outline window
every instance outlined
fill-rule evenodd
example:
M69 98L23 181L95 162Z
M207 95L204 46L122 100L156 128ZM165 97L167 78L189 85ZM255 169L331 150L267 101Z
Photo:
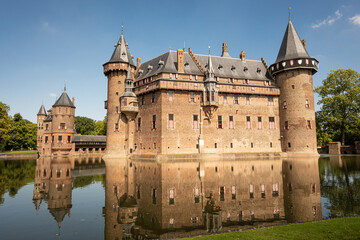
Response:
M269 117L269 129L275 129L275 117Z
M246 127L247 129L251 129L251 121L250 116L247 116L246 119Z
M47 123L45 126L45 130L49 130L49 125Z
M195 188L194 193L194 199L195 203L199 203L200 198L199 200L200 193L199 195L199 189L197 188Z
M209 103L210 99L209 92L207 90L206 95L206 101L208 101Z
M279 209L274 209L273 214L275 220L279 220L280 216L279 213Z
M238 95L234 95L234 104L239 104L238 97Z
M195 99L194 92L190 92L189 102L195 102Z
M54 136L52 136L52 140L51 143L55 142L54 141Z
M211 91L211 101L215 101L215 91Z
M155 93L152 93L152 95L151 102L154 103L155 101Z
M153 115L152 124L152 129L156 129L156 115Z
M273 100L273 96L268 96L268 106L273 106L274 104Z
M193 129L198 129L199 128L198 121L198 115L193 115Z
M168 128L173 129L174 127L174 114L169 114Z
M169 229L173 229L174 225L174 218L170 218L169 223Z
M285 121L284 129L287 130L289 129L289 126L288 121Z
M254 188L252 183L251 185L250 183L249 188L250 199L254 198Z
M60 128L58 128L63 130L66 129L65 123L60 123Z
M267 86L271 85L270 84L270 82L271 81L268 80L264 81L264 85Z
M116 113L119 113L119 108L120 107L116 106Z
M261 198L265 198L265 185L263 184L261 184Z
M169 204L172 205L174 204L174 189L170 189L169 196Z
M279 188L278 183L274 183L276 184L273 184L272 191L273 192L272 195L274 197L278 197L279 195Z
M137 199L140 199L141 196L140 191L140 185L138 185L137 188Z
M306 124L307 129L312 129L311 122L310 120L307 120L307 126Z
M229 128L232 129L234 128L233 116L229 116Z
M310 107L309 101L310 100L306 99L305 107L308 108Z
M287 109L287 102L285 100L283 103L283 109Z
M71 141L71 136L67 136L67 143L70 143Z
M227 94L223 94L223 104L226 104L227 102Z
M248 95L246 95L246 105L250 105L250 96Z
M62 144L62 136L60 136L62 135L58 136L58 143L61 142Z
M169 91L168 94L168 99L169 101L173 101L173 91Z
M292 143L288 142L288 147L291 148L291 144Z
M233 83L233 81L234 83L233 78L229 78L229 83Z
M295 85L292 85L292 89L295 89Z
M48 143L48 136L45 136L45 143Z
M153 204L156 204L156 190L154 187L152 190L152 200Z
M232 186L231 189L232 200L235 200L236 198L236 187L234 186Z
M116 123L114 125L114 131L119 131L119 125L120 124Z
M141 99L141 104L144 105L145 105L145 99L143 95Z
M218 126L216 126L220 129L224 128L223 127L222 116L218 116Z
M224 200L225 191L225 187L224 186L220 186L219 189L220 201L224 201L225 199Z
M258 129L262 129L262 117L258 117Z
M171 79L176 79L176 75L178 75L173 73L171 75Z
M141 118L138 118L137 129L139 131L141 131Z
M248 79L244 79L244 84L249 84L249 80Z
M56 170L56 174L57 178L60 178L61 176L61 170Z

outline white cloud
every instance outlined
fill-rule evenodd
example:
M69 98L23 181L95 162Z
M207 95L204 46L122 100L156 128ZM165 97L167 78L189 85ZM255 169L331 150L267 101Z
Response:
M50 93L49 96L51 97L55 97L58 96L54 93Z
M358 14L354 16L350 18L349 17L350 22L354 24L355 25L360 26L360 14Z
M311 28L318 28L323 26L324 25L332 25L335 21L339 20L342 16L342 15L339 10L336 10L334 16L329 16L325 19L315 24L312 24Z
M52 33L56 31L54 27L50 25L50 23L46 21L42 21L41 24L42 29L44 30Z

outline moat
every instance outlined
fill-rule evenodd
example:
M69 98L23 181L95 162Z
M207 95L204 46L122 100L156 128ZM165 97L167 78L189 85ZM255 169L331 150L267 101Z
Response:
M37 160L21 161L0 161L0 225L1 239L164 239L168 239L282 224L312 221L360 214L360 155L324 156L317 158L269 159L230 161L181 161L160 163L135 160L103 160L99 157L59 158L41 158Z

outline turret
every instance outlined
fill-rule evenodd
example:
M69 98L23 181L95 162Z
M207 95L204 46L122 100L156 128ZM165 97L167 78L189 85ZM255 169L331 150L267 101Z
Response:
M128 127L127 126L128 120L126 115L121 113L120 98L124 94L124 100L134 99L136 97L132 90L132 76L130 81L126 76L135 72L135 66L129 51L128 45L126 42L122 31L119 41L115 45L115 49L109 61L104 64L104 73L108 80L108 84L107 101L105 101L105 107L107 110L107 142L105 158L112 157L127 156L129 145L126 139L127 131ZM125 90L125 85L127 86Z
M42 104L37 115L37 149L40 154L43 152L42 147L43 135L44 125L44 121L47 116L45 108L43 104Z
M318 155L317 151L316 130L314 104L313 84L312 75L318 71L318 61L314 58L310 57L303 43L300 39L290 19L275 63L271 65L269 69L271 74L280 88L280 95L279 99L280 109L280 127L282 151L290 153L305 153L313 155Z
M74 132L75 107L73 103L66 92L66 88L64 86L64 91L62 94L52 107L52 136L54 139L52 144L52 148L53 154L68 154L72 147L71 143L73 138Z
M209 53L207 67L206 74L206 78L204 82L203 97L202 105L203 109L209 120L212 118L214 112L217 110L218 106L218 89L216 86L216 80L214 75L214 71L210 54L210 51Z

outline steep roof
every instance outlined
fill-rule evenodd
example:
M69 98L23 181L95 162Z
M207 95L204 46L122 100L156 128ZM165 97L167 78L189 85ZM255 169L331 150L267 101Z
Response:
M276 63L281 61L299 58L309 57L309 55L306 50L299 37L291 21L292 20L289 20L284 36L282 42L276 61Z
M46 116L47 115L44 105L42 104L37 115L45 115Z
M211 56L214 75L220 77L261 80L269 80L270 78L264 65L261 61L251 60L247 60L244 62L240 59L236 58L215 56ZM178 73L177 60L177 51L169 51L161 55L141 64L135 76L135 80L139 80L158 74L162 72L167 73ZM188 52L184 52L184 74L200 75L204 75L199 69ZM209 56L207 55L194 54L203 68L207 69Z
M108 63L119 63L117 62L124 63L128 63L133 66L135 66L133 62L132 57L129 50L128 45L126 42L122 31L119 41L115 45L115 49Z
M57 100L53 106L53 107L60 106L72 107L75 108L75 107L71 100L67 94L66 91L65 87L64 89L64 92L62 94Z

